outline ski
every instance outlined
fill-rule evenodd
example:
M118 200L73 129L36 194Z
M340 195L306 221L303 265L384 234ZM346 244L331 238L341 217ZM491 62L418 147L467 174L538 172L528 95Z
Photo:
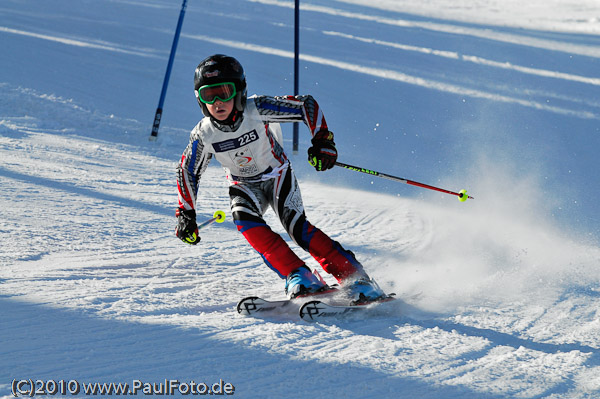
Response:
M319 300L312 300L305 303L300 307L299 314L302 319L308 322L316 322L320 320L333 319L331 318L338 319L350 318L355 315L364 313L370 310L375 305L394 300L394 294L389 294L384 297L374 301L363 302L359 304L339 305L332 305Z
M276 312L277 311L283 310L291 304L293 300L289 299L279 300L266 300L256 296L249 296L239 301L237 305L237 312L243 315L252 316L260 314Z
M336 292L338 288L334 286L328 286L328 288L324 290L310 294L299 296L293 299L273 300L268 300L255 296L248 296L239 301L237 305L237 313L248 316L253 316L261 314L283 312L290 308L295 308L296 312L303 299L304 300L320 295L328 294Z

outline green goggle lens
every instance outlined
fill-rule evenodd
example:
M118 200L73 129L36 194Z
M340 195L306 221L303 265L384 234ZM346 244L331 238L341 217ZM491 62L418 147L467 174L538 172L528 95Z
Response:
M223 102L229 101L236 96L237 92L234 83L228 82L202 86L198 90L198 97L202 103L209 104L213 104L217 99Z

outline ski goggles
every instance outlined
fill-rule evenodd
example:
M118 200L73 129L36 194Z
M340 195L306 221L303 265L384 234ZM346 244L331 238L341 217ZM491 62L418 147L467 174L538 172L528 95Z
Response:
M217 99L223 102L226 102L234 98L237 93L236 88L234 83L230 82L226 82L224 83L220 83L208 85L201 86L197 91L198 97L202 103L209 104L213 104Z

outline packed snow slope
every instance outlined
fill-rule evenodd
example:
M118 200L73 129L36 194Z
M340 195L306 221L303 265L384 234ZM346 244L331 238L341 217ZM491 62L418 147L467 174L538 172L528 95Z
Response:
M51 2L4 0L0 12L0 398L12 397L13 380L157 384L169 380L232 384L239 398L595 398L600 397L600 227L598 171L600 167L600 7L596 1L558 2L472 1L302 1L300 91L316 96L335 135L341 161L455 190L465 188L476 198L460 204L454 197L338 169L316 174L305 161L308 129L300 127L300 152L293 156L309 220L353 251L385 289L402 299L383 306L367 319L307 325L292 314L262 319L240 317L233 307L242 296L283 297L283 284L244 240L230 220L202 231L202 243L188 247L174 237L175 167L192 128L201 115L192 91L193 70L200 60L212 53L232 54L244 64L251 94L291 94L293 86L293 2L273 0L189 1L157 142L148 141L181 2L162 0L56 0ZM228 211L227 184L216 162L202 179L198 205L198 220L209 219L217 208ZM285 146L291 155L291 126L284 126ZM270 212L267 219L276 231L283 232ZM314 268L317 263L297 251Z

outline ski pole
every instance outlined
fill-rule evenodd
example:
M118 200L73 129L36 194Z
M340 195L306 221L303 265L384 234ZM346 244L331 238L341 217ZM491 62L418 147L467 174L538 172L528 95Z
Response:
M218 210L214 213L213 217L204 222L199 225L198 226L198 230L199 230L215 222L220 223L224 222L226 217L225 213L222 211Z
M437 191L448 194L455 195L458 197L459 201L463 202L469 199L475 199L471 196L467 195L467 190L464 189L458 192L459 193L440 188L422 183L403 178L398 177L375 171L364 168L351 165L339 162L336 162L335 165L345 168L350 170L359 172L378 177L385 178L390 180L408 184L411 185Z
M177 47L180 34L185 13L187 0L183 0L182 6L180 12L172 45L162 88L158 106L155 115L150 137L150 141L155 141L157 138L159 128L162 117L163 107L168 86L173 63Z

